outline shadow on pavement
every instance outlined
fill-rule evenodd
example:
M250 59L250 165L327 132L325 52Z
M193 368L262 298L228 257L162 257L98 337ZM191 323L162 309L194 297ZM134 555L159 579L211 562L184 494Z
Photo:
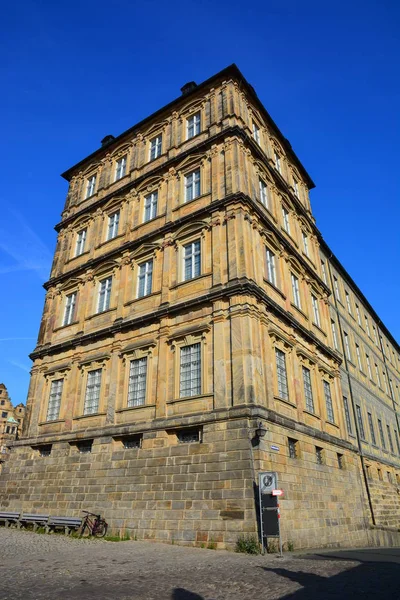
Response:
M356 594L362 595L363 600L368 599L381 600L396 599L400 598L399 566L392 562L381 562L369 561L358 565L336 575L326 577L319 575L302 571L293 571L283 568L259 567L267 572L271 572L300 584L303 588L293 593L282 596L280 600L326 600L330 599L353 600ZM338 557L325 556L331 560L339 560ZM352 558L353 562L360 559Z
M205 600L204 597L183 588L175 588L172 593L171 600Z

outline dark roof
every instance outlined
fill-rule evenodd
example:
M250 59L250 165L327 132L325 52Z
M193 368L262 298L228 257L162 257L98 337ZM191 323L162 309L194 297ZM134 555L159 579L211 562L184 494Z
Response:
M201 91L208 87L212 86L216 81L226 77L231 77L240 82L245 89L247 93L255 103L267 122L277 135L280 142L299 170L308 186L310 190L316 186L309 175L294 152L290 143L284 136L259 99L254 89L244 77L238 67L234 64L232 64L195 87L191 90L180 96L147 117L116 137L112 142L107 144L105 148L101 147L66 171L61 175L69 182L76 170L92 160L96 157L100 158L101 155L109 152L111 148L118 146L124 138L130 136L136 131L165 112L170 111L177 105L181 103L185 103L190 96L195 96Z

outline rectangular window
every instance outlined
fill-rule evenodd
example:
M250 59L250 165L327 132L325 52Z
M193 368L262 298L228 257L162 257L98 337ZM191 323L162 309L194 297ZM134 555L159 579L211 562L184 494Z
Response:
M189 428L187 429L183 429L177 431L176 435L178 443L186 444L189 443L201 443L202 439L202 432L201 428Z
M290 235L290 228L289 211L283 206L282 205L282 210L283 226L284 230Z
M63 379L58 379L51 382L50 394L49 398L47 414L46 421L53 421L58 419L59 417L61 402L63 386Z
M368 373L369 377L371 380L373 379L369 355L366 354L366 360Z
M97 369L88 372L84 405L84 415L94 414L98 412L99 408L100 394L102 371L102 369Z
M311 379L311 375L310 370L303 366L302 368L305 399L306 410L314 414L314 406L312 388Z
M387 472L387 477L389 482L392 483L392 476L391 472Z
M92 452L92 450L93 440L85 440L78 442L76 445L77 449L80 454L88 454Z
M86 195L85 198L88 198L92 196L95 192L96 179L97 177L96 175L92 175L87 181L86 191Z
M188 118L187 121L187 139L194 137L200 133L201 129L201 116L200 112L198 112Z
M299 287L299 281L297 277L292 273L291 276L292 288L293 300L294 304L297 308L301 308L300 294Z
M362 372L362 365L360 352L360 348L359 348L358 344L355 344L356 350L357 360L359 368Z
M349 314L352 315L351 305L349 293L346 291L345 290L346 303Z
M378 365L375 362L375 369L377 381L379 387L381 387L381 383L380 378Z
M338 467L339 469L343 469L344 467L344 458L343 454L337 453L337 457Z
M252 125L253 133L253 137L256 142L260 145L260 130L258 126L257 126L255 122L254 121Z
M368 413L368 420L370 432L371 440L373 445L376 445L376 440L373 422L372 415L369 411Z
M185 176L185 202L188 202L200 196L201 191L200 184L200 169L195 170L189 173Z
M126 172L127 162L127 156L123 156L123 157L117 160L116 162L115 177L115 181L119 180L120 179L125 176Z
M336 330L336 326L334 321L332 320L331 319L331 324L333 340L335 350L339 350L337 337Z
M283 399L289 399L288 386L287 374L286 365L286 358L285 353L280 350L276 348L275 350L276 358L277 377L278 387L278 396Z
M324 464L323 449L320 447L315 447L316 454L316 458L317 464L321 464L320 465Z
M150 140L150 149L149 160L151 161L157 158L161 155L162 151L162 135L159 135Z
M367 315L364 315L365 319L365 321L366 331L369 337L371 337L370 329L369 327L369 323Z
M66 296L64 315L63 324L64 326L69 325L72 323L74 318L77 294L78 293L74 292Z
M389 444L390 450L393 455L394 453L394 448L391 433L390 427L387 423L387 433Z
M196 277L201 274L201 244L200 240L197 240L188 244L183 247L183 267L184 281L187 281Z
M292 459L296 459L298 456L298 441L294 439L290 438L288 438L288 443L289 457Z
M268 188L266 183L261 179L259 179L259 188L260 200L263 205L268 208L269 208L268 192Z
M359 307L356 303L356 309L357 321L360 327L361 325L362 327L360 312Z
M87 230L86 228L81 230L77 233L75 256L80 256L78 255L84 254L83 253L85 249L85 245L86 239Z
M339 284L337 279L334 275L333 277L334 283L334 289L336 298L340 303L341 301L339 289Z
M201 343L195 343L181 348L180 353L180 397L184 397L195 396L201 394Z
M157 215L158 195L158 191L155 191L145 197L144 214L144 222L154 219Z
M266 250L267 272L267 278L269 282L275 286L276 286L276 272L275 255L271 250L267 248Z
M309 252L308 237L305 232L302 232L302 236L304 252L307 257L309 257Z
M152 290L152 280L153 264L153 260L149 260L139 265L138 276L138 288L137 297L139 298L151 294Z
M395 428L394 431L396 442L397 449L399 456L400 454L400 442L398 432Z
M52 445L53 444L49 444L47 445L40 445L38 448L39 455L42 457L47 457L51 455Z
M6 411L2 412L2 418L7 418L8 414L8 412L4 412Z
M334 413L332 399L331 395L330 384L326 381L324 379L323 383L325 400L327 413L327 420L333 423L335 422L334 417Z
M137 449L141 448L142 444L142 435L138 434L138 435L124 437L121 439L122 445L124 449Z
M297 181L294 177L293 179L293 186L295 194L299 199L299 186Z
M112 284L112 278L111 276L99 282L99 288L98 305L97 312L100 313L105 311L109 309L110 305L111 292Z
M365 440L365 431L363 423L361 408L359 405L356 405L356 412L359 429L359 431L361 439Z
M127 406L130 407L143 405L145 404L146 392L147 364L147 356L142 358L130 361L129 381L128 388L128 395Z
M383 449L386 450L386 444L384 436L383 428L381 420L378 419L378 427L380 436L381 444Z
M313 295L311 296L312 300L313 316L314 322L319 328L320 326L320 316L319 312L318 299Z
M375 326L373 325L374 340L376 345L378 346L379 345L378 342L377 334Z
M327 279L326 266L324 261L321 261L321 265L322 277L325 284L327 285Z
M281 174L281 160L280 156L276 151L275 154L275 166L278 172Z
M118 234L120 215L120 213L121 212L117 211L108 216L107 241L112 239L116 237Z
M385 372L384 370L382 371L383 379L385 384L385 388L386 394L389 394L389 391L387 377Z
M345 332L343 332L345 348L346 352L346 357L347 355L348 360L352 360L350 349L348 334Z
M378 468L377 470L378 478L381 482L383 480L382 471L382 470Z

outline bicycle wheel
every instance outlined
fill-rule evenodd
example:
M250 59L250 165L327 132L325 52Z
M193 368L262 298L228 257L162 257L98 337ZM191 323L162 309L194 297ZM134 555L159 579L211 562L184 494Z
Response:
M91 533L89 525L85 521L81 527L79 531L79 537L89 537Z
M103 518L102 520L98 521L94 528L92 533L95 537L100 538L104 537L107 533L108 525Z

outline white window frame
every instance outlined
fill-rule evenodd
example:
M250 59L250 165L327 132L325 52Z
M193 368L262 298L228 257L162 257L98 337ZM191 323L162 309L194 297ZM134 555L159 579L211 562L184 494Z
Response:
M49 398L47 407L46 420L49 422L58 420L60 415L60 410L61 406L64 378L52 379L50 383L50 387Z
M268 282L277 287L276 268L276 263L275 261L276 257L275 253L271 251L267 246L266 249L266 258L267 274L267 278Z
M275 359L276 367L277 385L278 397L288 401L289 398L289 390L287 369L286 358L286 354L279 348L275 347Z
M188 140L200 134L201 130L201 111L199 111L194 114L187 117L186 122L186 139Z
M345 290L345 295L346 301L348 312L352 317L352 313L350 297L349 293Z
M183 245L182 248L182 281L189 281L201 275L202 271L202 264L201 266L202 255L201 238L196 239ZM187 277L187 273L186 266L188 260L190 263L190 276ZM199 258L197 261L197 256Z
M370 358L368 354L366 354L366 361L368 373L370 379L373 380L372 371L370 362Z
M148 359L147 355L136 359L131 359L129 363L128 388L127 403L127 407L142 406L146 404L147 380Z
M361 372L362 370L363 372L362 365L361 356L360 352L360 348L358 344L357 343L355 344L356 350L356 354L357 358L358 366Z
M321 326L320 316L319 309L318 301L317 297L313 294L311 294L311 296L313 312L314 323L319 327Z
M359 326L362 327L360 312L359 307L357 304L355 304L356 308L357 321Z
M307 234L303 231L302 232L302 236L304 252L307 257L309 257L309 251L308 238Z
M143 222L147 222L157 217L158 203L158 190L152 192L144 197L144 205Z
M114 182L115 181L117 181L121 179L126 175L127 167L127 155L124 155L116 161Z
M290 214L288 210L287 210L285 206L282 206L283 230L284 229L290 236L290 220L289 218Z
M343 332L344 343L346 355L348 360L351 361L352 361L349 338L348 334L345 332Z
M85 251L85 246L87 234L87 228L84 228L77 232L76 242L75 253L75 257L82 255Z
M70 325L73 321L75 314L77 296L77 292L75 291L65 296L65 303L63 321L63 326Z
M308 412L315 413L314 400L313 396L312 383L311 370L303 365L302 368L303 381L303 385L305 400L305 407Z
M297 198L300 198L299 189L299 184L296 178L293 177L293 187L295 194Z
M103 370L102 368L87 370L86 385L84 403L83 410L83 414L86 415L96 414L99 412L101 396L102 374Z
M334 276L333 275L334 286L335 296L338 301L341 302L341 300L339 288L339 284L338 279Z
M184 202L186 203L191 201L197 198L201 195L201 170L202 169L198 168L184 175Z
M377 364L375 362L375 369L377 381L379 388L381 388L381 382L379 372L379 368Z
M112 213L108 215L107 236L105 241L109 241L117 237L118 235L120 219L120 210L117 210Z
M301 309L301 300L299 284L299 278L293 273L291 273L292 294L293 298L293 303L297 308Z
M364 314L364 316L366 328L367 335L371 338L371 334L370 330L369 323L367 315Z
M152 161L159 157L162 153L162 134L158 134L158 135L152 138L149 143L149 161Z
M144 262L143 262L138 265L138 270L137 293L137 298L141 298L150 295L152 292L153 265L153 259L150 259Z
M267 208L269 208L269 201L268 186L262 178L259 178L259 190L260 200L263 205Z
M322 277L325 284L327 285L327 276L325 262L321 260L321 267Z
M278 152L276 150L274 153L274 157L275 167L279 174L282 174L281 159L281 158Z
M179 350L179 397L182 398L197 396L202 395L202 345L200 341L192 344L181 346Z
M254 121L253 120L252 126L252 130L253 138L259 146L260 144L260 129Z
M111 275L99 281L98 295L97 308L97 314L107 311L110 307L111 296L112 288L112 277Z
M335 423L335 418L333 402L330 383L324 379L323 380L323 384L325 403L326 406L327 420L332 423Z
M331 326L333 339L334 347L335 350L339 350L337 335L336 330L336 326L335 321L331 319Z
M89 198L94 195L95 191L97 178L97 174L93 174L95 175L90 176L87 180L86 192L85 199Z

